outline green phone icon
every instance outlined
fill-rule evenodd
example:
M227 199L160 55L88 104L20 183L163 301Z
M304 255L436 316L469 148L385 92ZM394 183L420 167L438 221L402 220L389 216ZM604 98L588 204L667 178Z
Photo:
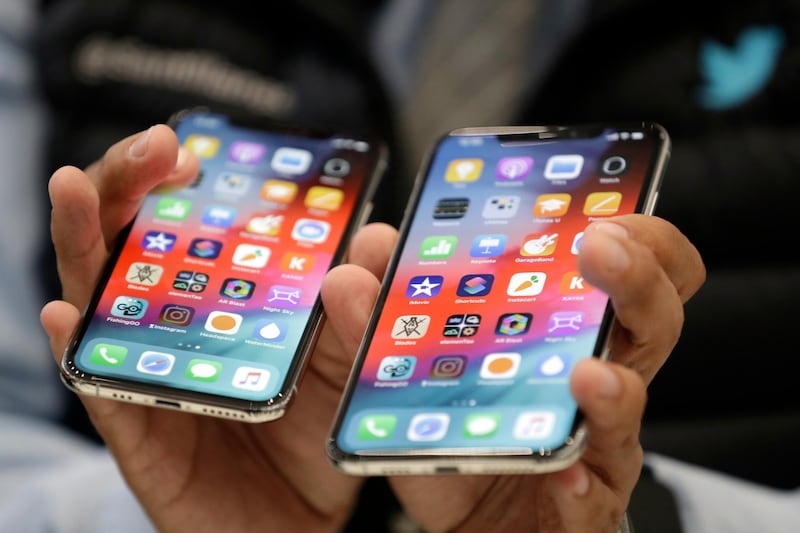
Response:
M126 347L102 343L95 345L90 356L90 362L96 365L118 367L122 365L127 355L128 350Z
M397 423L397 418L392 415L369 415L362 418L358 428L357 437L360 440L380 440L388 438L393 432Z

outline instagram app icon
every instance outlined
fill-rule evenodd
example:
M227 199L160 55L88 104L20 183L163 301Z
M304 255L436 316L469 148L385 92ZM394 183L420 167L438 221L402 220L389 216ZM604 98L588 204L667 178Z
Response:
M444 356L440 356L435 359L430 374L430 378L441 379L450 379L459 377L463 374L466 367L467 359L465 356L457 355L446 355Z

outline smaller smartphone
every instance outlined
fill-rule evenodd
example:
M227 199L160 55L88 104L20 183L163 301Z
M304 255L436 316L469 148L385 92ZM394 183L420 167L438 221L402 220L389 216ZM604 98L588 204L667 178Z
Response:
M119 237L94 294L63 357L60 375L67 386L78 393L250 422L263 422L281 417L292 399L324 318L318 290L327 271L343 260L350 235L369 217L371 199L386 164L386 148L378 140L332 132L277 127L249 118L237 118L203 110L189 110L176 114L170 122L182 145L197 155L202 166L197 180L185 189L147 195L137 215Z
M417 178L401 227L399 239L327 443L329 458L340 470L356 475L539 473L563 469L578 459L585 446L585 428L569 387L570 370L583 358L609 356L607 343L613 317L608 296L585 282L576 265L584 228L590 222L625 213L652 214L670 149L669 136L663 127L652 123L458 129L442 137L430 153Z

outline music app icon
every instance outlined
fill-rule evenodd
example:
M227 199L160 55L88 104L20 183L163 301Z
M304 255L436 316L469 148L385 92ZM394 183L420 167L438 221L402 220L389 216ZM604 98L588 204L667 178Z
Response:
M266 369L243 366L236 369L236 371L232 381L232 385L237 388L255 391L261 391L265 389L269 381L270 376L270 372Z

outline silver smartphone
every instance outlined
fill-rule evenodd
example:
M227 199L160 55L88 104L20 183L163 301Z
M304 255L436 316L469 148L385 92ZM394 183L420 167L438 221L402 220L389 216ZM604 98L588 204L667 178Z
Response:
M608 357L607 341L613 316L608 296L585 282L576 266L584 228L592 221L627 213L652 214L671 147L666 130L653 122L556 126L457 129L442 137L431 151L418 176L401 228L399 243L390 264L327 444L330 460L343 471L358 475L536 473L562 469L578 459L586 443L582 418L568 387L571 369L581 358Z

